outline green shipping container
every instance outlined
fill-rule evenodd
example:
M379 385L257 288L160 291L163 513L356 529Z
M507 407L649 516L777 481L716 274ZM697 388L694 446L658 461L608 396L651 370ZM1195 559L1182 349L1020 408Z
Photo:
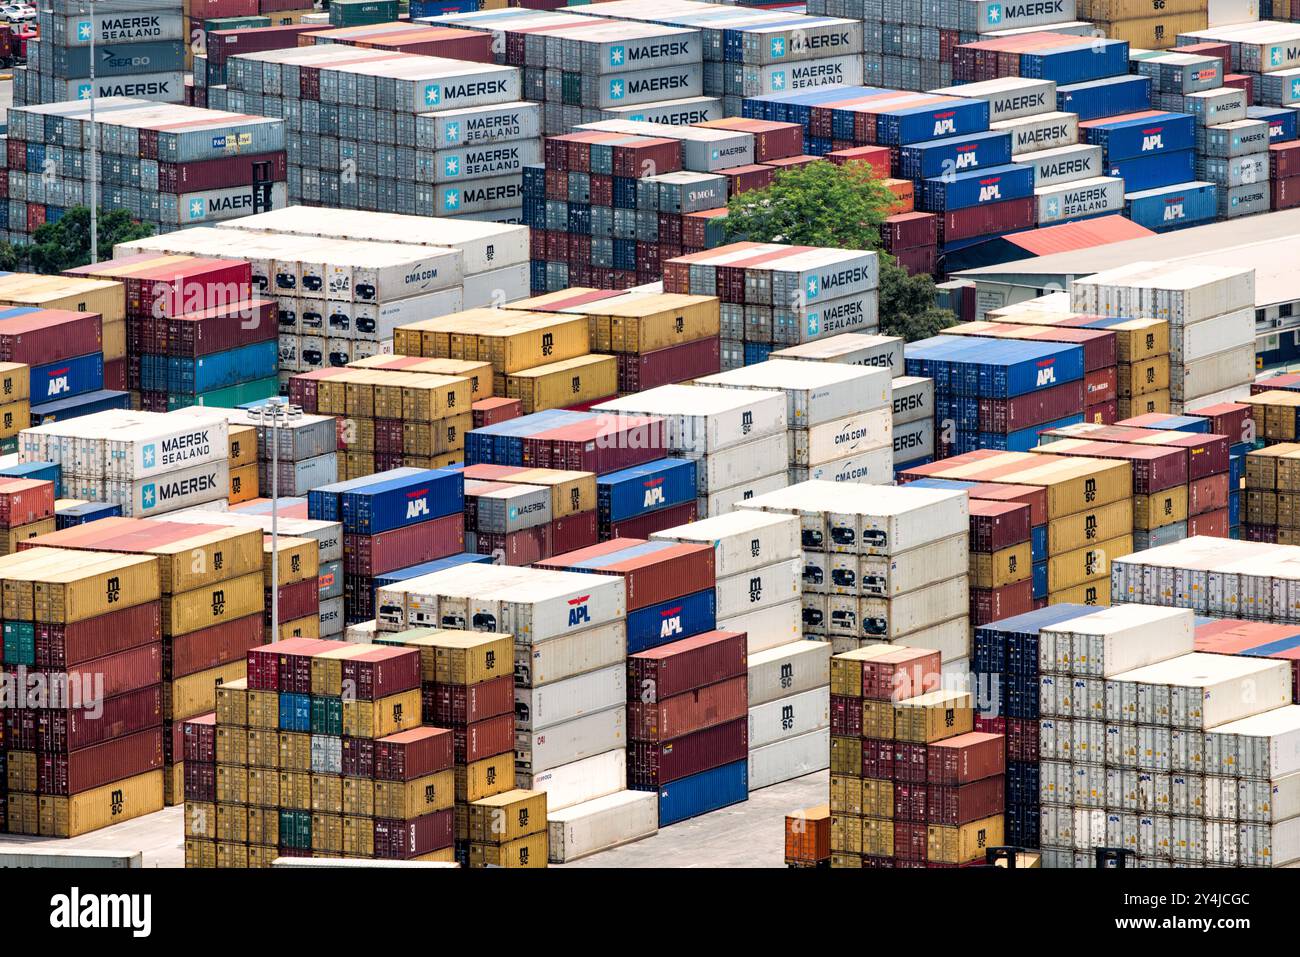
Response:
M279 387L278 377L268 377L263 379L241 383L221 389L196 395L184 394L170 395L168 401L168 411L195 405L200 405L231 408L260 399L268 398L277 394Z
M256 15L207 19L203 22L204 32L210 32L220 30L226 30L269 27L271 23L271 17Z
M34 666L34 626L32 622L8 621L3 624L3 660L5 664L16 665Z
M342 699L338 697L312 695L310 704L311 716L311 734L342 736Z
M343 27L392 22L397 20L399 12L398 0L332 0L329 9L329 21L332 26Z
M310 850L312 845L312 817L311 812L307 811L281 809L279 820L279 837L281 846L289 848Z

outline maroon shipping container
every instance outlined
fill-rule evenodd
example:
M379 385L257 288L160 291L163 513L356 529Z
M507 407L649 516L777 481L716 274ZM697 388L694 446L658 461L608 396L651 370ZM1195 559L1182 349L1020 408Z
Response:
M419 650L393 647L383 647L344 659L342 665L342 681L351 688L356 699L370 701L420 687L420 655Z
M162 682L162 651L160 643L149 643L63 668L55 669L33 669L33 673L41 673L53 680L66 680L69 685L109 697Z
M43 751L65 752L78 750L114 738L153 728L162 728L162 690L160 685L153 685L107 699L95 708L44 709L39 713L37 725L37 748Z
M994 552L1006 547L1029 540L1031 531L1029 506L1021 503L1007 503L976 499L969 502L970 551L979 552Z
M1098 404L1087 404L1084 409L1084 421L1091 424L1099 424L1110 425L1116 423L1118 416L1118 402L1115 398Z
M342 772L344 776L368 778L374 778L376 751L376 739L358 738L343 736L341 745L342 755Z
M1039 748L1040 738L1039 723L1036 719L1008 718L1006 722L1006 753L1009 760L1037 762L1039 759Z
M36 744L39 713L36 709L6 709L3 713L3 734L8 750L36 750Z
M1222 72L1230 72L1233 68L1231 56L1231 45L1224 43L1204 42L1183 46L1176 46L1175 51L1181 53L1189 53L1217 57L1222 61Z
M746 674L653 703L631 702L628 706L628 740L663 742L724 722L748 715L748 678Z
M710 129L727 130L751 134L754 138L754 158L756 163L766 163L773 160L799 156L803 150L803 126L798 123L769 121L757 119L735 117L703 122L700 126Z
M899 646L884 657L863 661L863 697L878 700L903 699L916 696L938 688L942 677L940 652Z
M1085 406L1091 406L1110 402L1118 397L1118 370L1113 364L1107 367L1094 370L1085 374L1084 384L1085 390Z
M408 730L375 740L375 765L374 772L376 779L394 781L409 781L450 768L453 764L453 736L450 731L438 728L422 727Z
M464 549L464 517L458 513L372 535L344 534L344 569L346 573L370 577L455 554Z
M1207 417L1210 421L1210 433L1227 436L1231 440L1244 441L1248 422L1251 418L1251 407L1245 404L1232 402L1226 402L1188 410L1186 414Z
M254 614L180 636L167 643L164 648L165 675L171 680L229 663L245 659L248 650L261 645L264 640L262 615ZM280 620L290 620L310 613L289 614L285 611L286 605L282 600Z
M158 191L181 193L245 186L255 181L284 182L287 177L287 154L282 151L263 154L235 155L214 159L182 163L158 163Z
M992 589L970 588L970 613L973 625L978 626L1033 611L1032 579Z
M216 712L210 712L175 724L181 730L180 759L186 762L216 763Z
M374 854L376 858L405 860L415 858L452 845L454 832L454 810L450 808L408 820L374 818Z
M184 787L184 796L186 801L215 802L216 788L216 768L214 764L185 761L183 765Z
M697 502L690 502L647 513L615 523L600 525L600 539L607 540L618 538L646 538L655 532L696 521L697 515Z
M862 752L863 758L862 777L892 780L895 776L896 762L895 741L883 739L865 738L862 742Z
M311 690L311 657L324 651L340 649L349 646L346 642L293 637L251 649L247 652L247 678L249 690L262 690L309 694Z
M1186 452L1180 449L1155 446L1104 442L1087 442L1085 435L1083 444L1073 447L1065 454L1105 459L1125 460L1132 463L1133 490L1137 494L1151 494L1187 483L1188 458ZM1050 454L1053 450L1052 440L1044 438L1043 451Z
M329 29L318 24L293 24L276 26L211 31L207 33L206 52L209 63L215 66L225 64L229 57L235 55L298 47L299 35ZM223 18L231 16L257 15L259 11L259 0L251 0L251 11L241 11L234 13L191 13L195 19ZM222 5L244 5L245 0L205 0L208 6Z
M317 578L311 578L278 588L279 600L279 621L288 621L319 613L319 584ZM269 588L264 588L265 601L264 614L264 624L271 626L271 593Z
M894 857L900 861L924 862L927 858L927 827L926 823L906 822L894 822Z
M1004 774L1006 742L1001 735L976 732L970 732L930 744L927 771L927 780L930 784L950 786L962 785L982 779Z
M1189 516L1195 516L1227 508L1229 496L1229 476L1225 472L1192 481L1189 485L1188 512Z
M163 764L162 730L160 726L68 753L45 752L37 755L39 793L65 796L77 794L112 782L160 768Z
M523 465L527 467L541 467L594 472L599 475L628 468L669 455L666 421L659 417L607 413L589 421L543 431L523 439Z
M432 689L433 723L441 727L462 726L507 713L514 714L515 704L513 675L507 674L497 678L471 685L434 683Z
M554 525L548 524L505 534L476 533L474 551L479 554L493 555L498 563L510 566L521 566L530 565L549 557L552 552L551 535Z
M459 764L466 764L512 750L514 746L514 727L515 717L513 712L500 715L452 729L455 761Z
M885 219L881 227L882 241L887 251L896 254L900 251L922 247L934 247L938 241L938 218L934 213L920 212L907 212L893 215Z
M923 783L927 781L928 771L928 745L922 744L896 742L895 751L895 778L899 781Z
M720 372L720 340L714 336L639 354L617 353L619 391L625 393L644 391L668 384L682 382Z
M1300 140L1269 145L1270 161L1270 176L1275 183L1289 179L1300 175Z
M714 586L715 562L714 550L711 545L680 543L656 543L664 546L650 552L584 569L599 574L622 576L626 586L628 612L646 607ZM571 570L580 565L646 543L638 539L618 538L536 563L538 567L556 570Z
M102 351L102 327L100 314L62 310L36 310L25 314L6 318L0 326L0 361L22 362L31 365L42 365Z
M598 514L596 509L555 519L551 524L550 544L552 555L576 550L593 545L598 541Z
M1187 481L1227 471L1229 440L1227 436L1203 433L1190 433L1129 427L1117 425L1078 434L1065 430L1051 430L1043 433L1043 443L1052 438L1075 438L1095 442L1132 444L1142 440L1142 446L1165 448L1179 448L1188 450Z
M895 821L914 822L924 822L928 820L926 803L927 795L927 785L923 783L912 783L896 782L893 787L894 807L894 817Z
M634 789L652 789L693 774L746 758L748 751L748 716L719 724L663 743L631 741L628 746L628 787Z
M142 351L164 353L168 355L193 358L273 339L278 335L276 304L270 299L249 299L241 302L214 306L210 308L159 320L158 329L163 341L154 343L155 348L147 348Z
M105 390L126 391L128 387L127 370L128 360L125 357L104 362L103 380Z
M1227 509L1220 510L1188 517L1188 536L1209 536L1227 538L1229 534L1229 526L1228 522L1229 514Z
M926 246L902 250L893 253L900 267L904 269L909 275L934 275L938 270L939 251L937 246Z
M862 711L862 699L858 697L831 694L830 698L831 712L831 731L833 735L857 737L861 737Z
M1046 491L1043 487L1011 485L999 483L981 483L966 490L970 499L1006 502L1019 502L1029 505L1031 527L1045 524L1047 519Z
M159 643L161 639L161 602L153 601L69 624L39 623L34 624L35 660L37 668L56 670L113 654L128 648Z
M771 185L775 179L777 168L770 166L753 164L724 169L717 172L726 177L728 182L728 198L753 190L763 189Z
M934 784L926 785L927 797L925 802L929 823L952 826L960 825L1005 812L1005 780L999 775L959 786L949 786Z
M1083 379L1042 390L1006 399L992 398L979 398L978 403L980 431L987 432L1008 433L1043 423L1057 421L1082 409L1084 392Z
M945 243L981 236L1007 233L1015 230L1035 227L1037 223L1037 197L1024 198L945 211L941 216L940 227L941 241Z
M0 482L0 526L9 527L24 525L52 516L54 512L54 491L53 482L41 480L2 478Z
M651 703L747 673L747 636L744 632L710 631L629 656L627 660L627 691L629 700Z
M1271 209L1276 210L1290 209L1300 205L1300 174L1283 178L1275 178L1270 182L1271 196Z
M473 427L477 429L493 425L522 416L522 405L520 399L511 399L503 397L491 397L472 404Z

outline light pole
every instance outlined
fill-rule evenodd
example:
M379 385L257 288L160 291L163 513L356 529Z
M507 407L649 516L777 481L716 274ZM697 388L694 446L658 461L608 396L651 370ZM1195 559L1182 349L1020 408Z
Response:
M272 493L271 522L272 551L271 564L271 638L273 642L279 640L278 585L278 450L281 425L300 419L304 413L301 407L289 404L280 397L276 397L261 406L248 410L248 415L259 423L259 447L261 443L261 435L265 434L271 447L271 489Z

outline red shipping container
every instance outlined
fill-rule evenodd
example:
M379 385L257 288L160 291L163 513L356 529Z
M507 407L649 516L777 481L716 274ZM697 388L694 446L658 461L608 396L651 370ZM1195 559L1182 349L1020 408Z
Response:
M235 55L298 47L300 36L322 30L321 25L285 24L262 27L250 27L208 32L205 48L209 63L214 66L221 66ZM260 0L263 4L268 0Z
M184 786L184 796L186 801L201 801L211 803L215 801L216 789L216 764L201 763L186 761L183 766Z
M319 613L319 588L318 579L312 578L284 586L279 589L279 621L284 622ZM265 588L264 624L271 626L271 594L269 588Z
M1118 400L1110 400L1110 401L1094 405L1086 405L1084 409L1084 421L1091 424L1102 424L1107 425L1114 424L1118 417Z
M1029 507L1021 503L1006 503L972 499L969 503L970 523L970 550L977 552L994 552L1006 547L1029 540L1031 532Z
M215 159L183 163L158 163L158 191L181 193L237 187L263 181L284 182L287 178L287 154L282 151L262 154L236 155Z
M928 820L927 807L927 786L924 782L914 783L896 782L893 788L894 804L894 820L901 822L924 822Z
M1229 440L1226 436L1202 433L1188 433L1169 430L1157 430L1117 426L1111 426L1075 435L1067 431L1053 430L1044 433L1044 437L1065 438L1080 438L1095 442L1125 443L1168 448L1182 448L1188 451L1187 478L1191 480L1227 471Z
M553 555L585 548L598 542L598 516L596 509L555 519L551 524L550 545Z
M52 516L54 512L54 486L52 481L11 478L0 478L0 526L9 527L24 525Z
M511 399L503 397L493 397L473 403L472 408L474 428L482 428L519 417L523 414L520 399Z
M992 589L970 588L970 613L973 625L981 625L1033 611L1032 579Z
M862 742L862 752L863 758L862 777L891 780L895 777L896 765L896 750L894 740L866 738Z
M1034 719L1012 718L1007 720L1006 728L1007 756L1010 760L1037 762L1039 758L1040 733L1038 721Z
M947 786L932 784L926 786L927 795L926 808L929 822L934 824L956 826L1005 812L1005 793L1004 780L1001 776L988 778L959 786Z
M342 660L342 674L344 683L350 687L355 698L359 700L370 701L420 687L420 655L418 650L390 647L377 649Z
M897 214L886 218L881 227L882 241L887 251L897 254L901 250L905 250L935 246L938 241L938 218L934 213L920 212L910 212Z
M862 699L858 697L832 694L830 699L831 707L831 733L835 735L857 737L861 737L862 709Z
M1132 462L1133 491L1137 494L1148 495L1181 485L1186 485L1188 481L1187 471L1188 463L1186 453L1179 449L1103 442L1088 442L1084 441L1064 454L1096 458L1122 460ZM1052 454L1053 448L1050 440L1044 440L1044 452Z
M344 776L370 778L374 777L376 750L376 739L356 738L344 736L342 740L342 772Z
M291 403L301 406L308 414L317 414L317 383L321 380L335 377L353 371L345 367L331 367L295 375L289 381L289 398ZM340 417L339 422L341 428L344 420Z
M374 854L376 858L406 860L421 856L452 845L454 832L454 810L449 808L409 820L374 818Z
M165 673L169 679L175 679L246 658L248 650L259 646L264 642L263 615L253 614L173 638L164 648ZM310 613L288 614L282 602L280 618L285 621Z
M662 743L630 741L628 745L628 787L634 789L654 789L683 777L746 758L748 751L748 716L729 721Z
M39 793L52 795L74 795L112 782L160 768L163 764L162 729L157 727L67 753L42 752L37 755Z
M312 655L326 651L347 647L347 642L317 640L298 637L293 637L248 650L246 658L248 689L254 690L281 691L299 693L310 693L311 686L310 661Z
M503 675L497 678L471 685L433 683L433 723L442 727L462 726L507 713L513 714L515 706L513 675Z
M916 696L938 688L942 679L940 651L900 647L879 658L863 661L863 697L878 700L900 700Z
M1199 535L1225 538L1229 537L1228 511L1226 508L1220 510L1188 517L1188 537Z
M938 270L939 251L936 246L921 247L901 250L894 253L900 267L907 271L908 275L934 275Z
M659 417L609 413L581 423L545 430L523 439L523 464L528 467L541 467L594 472L598 475L627 468L667 456L669 452L667 440L666 420Z
M1300 175L1300 140L1269 145L1270 161L1270 178L1275 181L1281 181Z
M885 146L873 146L867 145L832 151L826 154L826 158L837 165L843 165L849 162L864 162L868 164L877 178L888 178L892 176L891 161L891 150Z
M1201 515L1209 512L1227 508L1230 489L1228 474L1222 473L1192 481L1189 485L1188 510L1189 516Z
M511 566L519 566L530 565L549 557L552 551L551 540L552 524L547 524L503 535L482 533L476 535L476 553L491 555L500 563Z
M194 0L189 7L189 15L194 20L202 20L242 16L253 16L258 14L258 5L257 0Z
M927 760L928 749L927 745L898 742L895 749L895 773L897 781L908 781L922 783L927 780Z
M1046 489L1035 486L1019 486L993 482L978 484L967 489L968 495L971 499L1006 502L1019 502L1029 505L1031 527L1042 525L1047 522Z
M159 728L162 723L162 689L160 685L154 685L109 698L94 708L43 709L39 714L37 728L37 748L43 751L60 752L75 751L113 738L117 738L148 729Z
M927 827L925 823L902 822L894 822L894 855L896 859L903 861L924 862L927 857Z
M127 369L127 358L121 358L107 361L104 364L103 380L105 389L117 391L124 391L128 390Z
M102 352L101 317L96 313L38 309L24 314L7 317L0 325L0 361L22 362L33 366L47 364L84 355Z
M1021 229L1031 228L1037 226L1037 197L1017 199L946 211L941 214L940 229L941 241L945 243L987 235L999 235Z
M627 660L627 685L629 700L651 703L747 673L747 636L744 632L710 631L629 656Z
M1246 94L1246 105L1255 105L1253 76L1249 74L1229 73L1223 77L1223 86L1243 90Z
M346 573L372 577L391 571L455 554L463 550L464 540L464 521L461 514L457 513L428 521L391 530L374 535L344 534L344 567Z
M537 563L538 567L556 570L584 570L598 574L621 576L625 582L627 594L627 608L629 612L711 587L714 581L714 550L711 545L659 542L651 544L635 539L618 538ZM639 549L637 554L611 560L602 559L633 549Z
M752 134L754 138L754 158L756 163L765 163L777 159L799 156L803 148L803 127L797 123L780 122L738 117L702 122L694 125L706 128L742 132Z
M657 742L664 742L704 728L746 716L748 709L748 679L746 675L701 688L653 703L631 702L628 706L628 736L630 740Z
M69 686L90 689L106 698L162 682L162 651L160 643L149 643L59 669L40 669L53 680L66 680Z
M453 764L453 734L446 729L423 727L408 730L375 740L375 779L394 781L409 781L450 768Z
M1109 403L1118 397L1118 369L1112 365L1105 368L1097 369L1085 374L1085 407Z
M665 509L661 509L611 524L601 524L600 529L600 539L605 540L616 538L645 538L654 533L697 520L697 503L692 501Z
M510 712L460 727L452 728L455 761L459 764L466 764L512 750L514 746L514 713Z
M1300 205L1300 175L1282 178L1276 178L1271 181L1271 209L1276 210L1290 209Z
M938 785L954 786L1004 774L1006 741L1001 735L976 732L969 732L930 744L927 772L927 783Z
M1203 42L1184 46L1177 46L1174 52L1195 54L1218 57L1222 62L1222 72L1227 73L1236 68L1232 62L1230 43Z
M626 393L644 391L668 384L681 382L720 372L720 340L716 337L709 337L641 354L616 353L618 363L619 391Z
M252 299L241 302L213 307L163 320L164 350L168 355L193 358L231 349L244 345L275 339L278 334L275 302L267 299Z
M775 181L776 167L760 165L746 165L720 170L720 175L726 176L728 183L728 198L750 191L767 188Z
M159 643L161 639L161 608L159 600L69 624L35 623L34 628L36 664L38 668L56 670L113 654L133 647Z
M1241 403L1225 402L1186 411L1187 415L1197 415L1210 419L1210 431L1214 434L1224 435L1235 441L1244 441L1247 433L1247 423L1251 418L1251 406Z
M209 713L177 723L182 733L182 742L180 752L180 759L186 762L216 763L216 716L214 711Z
M980 431L1006 433L1061 419L1078 411L1083 407L1084 390L1083 379L1042 390L1007 399L980 398L978 402Z

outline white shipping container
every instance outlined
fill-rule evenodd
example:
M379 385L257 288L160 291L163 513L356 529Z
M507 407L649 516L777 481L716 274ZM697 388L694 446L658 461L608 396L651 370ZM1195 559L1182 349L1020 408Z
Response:
M515 676L517 685L522 688L536 687L609 666L622 661L626 655L626 624L622 621L614 621L564 636L529 645L515 645Z
M904 340L900 337L859 333L840 333L840 334L774 351L770 355L770 360L785 359L828 362L888 369L891 378L898 377L903 370L903 348Z
M828 686L789 695L767 703L749 707L749 745L751 750L781 740L830 727L830 691Z
M790 464L795 467L806 468L840 461L851 456L863 455L878 449L892 449L892 410L887 406L882 408L804 429L791 429L788 433L788 450Z
M771 605L798 599L801 593L800 578L802 561L799 557L747 570L739 574L716 579L716 618L729 618L748 613Z
M780 392L733 389L714 389L692 385L668 385L603 403L592 410L661 416L666 419L669 448L676 452L691 452L706 454L771 435L783 434L786 427L786 396Z
M654 791L636 791L625 790L558 811L547 810L549 863L561 864L655 834L658 829L658 793Z
M0 851L0 869L15 868L105 869L142 868L142 853L138 851L125 851L74 849L39 847L24 850L20 847Z
M776 562L797 558L801 555L798 521L792 516L737 511L651 533L650 539L657 540L713 544L716 576L720 580Z
M1035 195L1038 201L1038 222L1039 226L1120 211L1124 208L1124 181L1118 177L1100 176L1090 179L1064 183L1035 190Z
M343 595L335 598L319 601L319 629L321 638L338 636L343 633L345 620Z
M1236 386L1247 384L1253 381L1255 372L1255 345L1253 340L1229 350L1184 364L1182 368L1181 388L1176 389L1171 381L1171 393L1185 401L1196 397L1209 395Z
M626 749L618 748L538 773L516 773L516 788L545 791L547 796L548 813L579 804L622 790L627 786Z
M932 582L963 574L969 567L969 533L961 533L891 557L883 556L860 556L858 560L858 579L856 586L859 594L868 597L895 597L922 587Z
M538 687L515 689L516 729L526 731L539 730L626 702L626 668L619 664Z
M1051 80L1033 79L1017 77L1005 77L929 91L933 94L984 100L989 104L989 119L992 123L1056 111L1056 82Z
M921 377L899 376L893 380L892 404L895 430L901 425L924 419L932 421L934 412L934 386L933 379Z
M756 67L746 67L744 71L746 95L755 96L800 92L830 85L861 85L863 78L863 63L861 55L802 60L788 63L777 63Z
M93 83L95 99L122 97L166 103L182 103L185 95L184 72L177 71L145 73L114 77L97 77ZM88 100L91 96L92 81L86 78L72 79L55 79L56 93L64 100Z
M967 576L961 575L890 599L863 598L859 604L860 624L859 638L894 640L967 612L969 607L969 586Z
M1077 144L1077 145L1034 151L1020 155L1016 162L1031 163L1035 166L1034 181L1035 189L1077 181L1093 179L1102 176L1105 170L1103 163L1103 153L1101 145Z
M752 655L800 640L802 636L802 603L796 600L726 619L716 620L717 630L747 633L747 652Z
M280 517L278 521L278 534L304 538L312 538L318 542L319 563L325 564L342 560L342 523ZM221 510L215 513L204 508L168 513L167 521L197 524L212 524L231 527L246 527L261 528L269 534L271 527L271 515Z
M892 639L891 643L899 646L932 649L940 651L944 663L969 657L971 653L971 628L969 618L965 615Z
M1175 359L1187 363L1236 349L1247 344L1253 347L1255 339L1255 309L1240 310L1194 323L1183 327L1181 336L1171 341L1171 354Z
M1113 694L1111 686L1134 686L1138 696L1136 708L1137 720L1142 723L1166 723L1178 728L1205 729L1286 705L1290 700L1290 668L1287 662L1223 655L1193 653L1107 678L1107 712L1111 710L1112 697L1127 703L1129 692L1121 687ZM1144 712L1143 695L1155 700L1151 721ZM1164 712L1166 694L1168 702L1168 718L1161 722ZM1108 714L1108 720L1133 720L1127 717L1115 719Z
M893 458L896 467L901 464L932 456L934 451L934 423L932 419L921 419L900 426L895 425L893 440Z
M535 138L523 139L444 149L434 153L431 163L431 178L434 183L457 183L468 180L519 174L525 165L539 163L541 159L541 140Z
M259 487L274 496L305 496L311 489L338 482L337 452L330 453L294 462L279 462L277 471L273 472L270 461L264 459L259 464Z
M772 474L774 468L782 469L789 453L785 429L778 433L706 454L687 450L671 453L696 460L697 492L704 498L740 486L748 486ZM718 513L702 510L701 515Z
M990 124L990 129L996 131L1009 131L1012 135L1012 154L1016 159L1023 153L1074 145L1078 142L1078 115L1073 113L1049 112Z
M835 422L877 409L889 410L892 378L887 370L821 362L813 363L771 358L764 362L697 379L698 385L743 389L784 391L787 399L787 425L792 429L806 429Z
M1237 825L1238 865L1244 867L1278 867L1289 866L1300 859L1300 816L1276 823L1241 823Z
M1215 756L1214 764L1206 766L1207 773L1229 775L1241 778L1253 778L1268 781L1300 772L1300 706L1289 705L1208 729L1205 734L1207 751Z
M707 122L724 118L725 114L720 99L702 96L667 100L629 106L617 106L603 110L605 119L618 119L678 126Z
M1194 616L1190 610L1130 604L1119 604L1060 624L1044 626L1039 633L1039 672L1094 677L1109 677L1194 651Z
M829 685L830 645L824 642L799 640L750 655L748 662L749 701L751 708L781 698Z
M416 120L417 146L423 149L442 150L478 146L498 142L518 140L533 140L540 136L540 122L541 104L518 101L481 107L443 111L419 115Z
M529 291L528 278L528 267L525 262L465 276L463 291L463 304L464 309L493 306L526 297Z
M784 740L749 751L749 791L755 790L825 769L829 766L830 732L828 728Z
M624 703L608 710L586 715L540 731L515 731L516 774L523 773L535 774L614 749L624 747L626 740L626 709Z
M705 496L697 497L697 515L704 517L716 517L733 511L739 502L785 487L788 483L786 472L778 472L711 492ZM753 443L757 448L761 443Z
M518 206L523 196L521 178L516 174L474 180L463 184L457 183L438 184L433 187L434 208L441 216L454 216L472 212L483 212Z
M226 498L229 492L229 468L227 459L175 470L163 476L133 481L105 481L105 501L121 505L124 517L146 517L194 505L203 502Z
M574 131L595 131L674 139L682 143L682 165L685 170L700 172L714 172L738 166L753 164L755 155L754 135L745 132L684 126L673 126L664 130L664 124L628 118L597 121L576 126Z

